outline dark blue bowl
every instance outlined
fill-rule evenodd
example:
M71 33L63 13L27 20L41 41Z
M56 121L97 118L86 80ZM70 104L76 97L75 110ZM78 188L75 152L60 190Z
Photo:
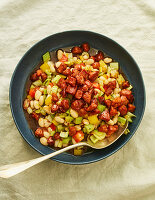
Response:
M103 159L111 155L117 151L128 142L131 137L133 136L139 125L142 119L144 113L145 107L145 91L143 79L139 68L134 60L128 52L122 47L114 41L102 35L93 32L85 31L68 31L52 35L42 40L36 44L29 50L26 53L22 58L18 64L13 74L10 85L10 105L13 117L16 125L20 133L23 137L33 148L39 152L44 155L54 151L50 148L42 145L32 132L25 118L22 106L24 97L26 92L25 87L26 82L30 74L34 69L39 62L42 56L46 52L55 50L59 48L81 44L83 42L87 41L91 47L101 50L114 59L119 62L122 69L124 73L132 85L134 86L133 91L135 99L135 103L136 107L135 115L137 116L129 126L130 132L128 135L123 135L114 143L110 146L104 149L100 150L95 150L91 153L80 156L74 156L70 154L66 153L61 154L51 159L64 163L71 164L85 164L95 162Z

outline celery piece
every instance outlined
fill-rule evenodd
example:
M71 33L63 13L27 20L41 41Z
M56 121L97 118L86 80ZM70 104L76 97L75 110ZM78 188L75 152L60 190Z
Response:
M82 155L83 151L84 150L80 149L74 148L74 154L75 156L79 156Z
M126 136L129 132L130 134L130 130L128 129L126 129L124 133Z
M55 114L50 114L51 118L53 119L55 116Z
M118 62L111 62L110 65L111 68L115 70L118 70L119 68Z
M69 108L66 112L66 114L70 114L70 110Z
M62 140L63 144L68 144L71 139L71 137L66 137L68 138L65 138Z
M83 129L84 134L85 133L87 133L87 131L85 127Z
M32 89L36 87L32 84L30 87L30 89Z
M93 133L94 136L99 140L103 140L105 138L106 134L105 132L99 132L98 130L94 130Z
M65 138L67 138L69 133L70 132L60 132L60 137Z
M50 59L50 54L51 53L47 52L43 55L43 60L44 62L48 62Z
M66 76L61 74L59 76L62 78L66 78Z
M42 81L40 80L36 80L38 81L33 82L33 85L37 86L41 86L42 85Z
M60 75L57 75L53 78L52 82L56 84L58 83L61 77Z
M130 117L136 117L136 115L132 114L134 113L129 112L126 114Z
M52 94L53 93L57 93L58 89L58 86L53 86L51 89Z
M132 123L132 120L130 116L128 115L126 115L124 116L127 121L131 123Z
M61 126L63 125L58 125L57 128L57 132L61 132L65 130L65 127Z
M43 83L44 86L50 85L49 84L51 80L52 79L46 79Z
M46 115L46 111L42 108L40 111L40 112L42 115Z
M133 88L131 84L128 88L125 89L131 90Z
M47 69L46 71L45 69L45 73L48 75L51 75L51 71Z
M100 66L99 69L99 73L103 75L104 73L102 71L102 66Z
M54 147L58 147L58 145L60 141L58 138L56 141L55 139Z
M35 110L35 114L36 112L37 114L41 112L39 108L38 110Z
M43 94L46 95L47 93L47 89L44 89Z
M98 110L100 110L102 112L105 110L106 106L99 104L98 103L98 108L97 106Z
M118 117L118 122L122 123L121 124L121 125L125 125L126 121L126 119L122 117Z
M74 121L75 123L76 124L80 124L82 122L83 118L84 117L77 117L77 119L76 117Z
M91 134L90 139L94 144L97 142L98 142L98 140L93 134L92 136Z
M58 144L58 147L61 148L62 148L62 144L63 144L61 140L60 140Z
M62 118L64 118L68 115L66 113L62 113L58 115Z
M90 132L94 130L94 125L92 124L87 124L83 127L85 128L87 133L89 134Z
M51 131L50 134L52 137L55 133L55 131Z
M74 118L70 116L66 116L65 119L65 121L69 123L73 121Z

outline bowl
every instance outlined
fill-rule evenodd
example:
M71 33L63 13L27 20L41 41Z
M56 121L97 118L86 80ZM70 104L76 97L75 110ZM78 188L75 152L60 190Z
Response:
M62 163L73 164L83 164L92 163L104 159L117 151L127 143L131 138L134 134L138 127L142 119L144 113L145 107L145 89L143 80L142 75L138 66L135 61L129 53L122 47L117 43L111 39L103 35L96 33L88 31L82 31L78 30L76 31L70 31L58 33L45 38L37 43L29 49L21 59L16 67L11 79L9 96L11 109L13 118L18 129L20 133L28 144L41 154L44 155L51 153L54 151L52 148L42 145L39 140L35 137L26 120L22 106L23 102L26 92L25 86L29 76L32 72L41 59L42 55L46 52L55 50L61 48L70 46L79 45L84 42L88 42L90 46L94 48L102 51L111 57L119 63L123 72L129 81L133 86L133 92L135 99L134 103L136 107L135 113L136 117L133 121L133 123L129 125L130 133L126 135L122 135L117 141L108 147L100 150L95 150L89 153L87 153L81 156L75 156L71 154L65 153L59 155L51 159Z

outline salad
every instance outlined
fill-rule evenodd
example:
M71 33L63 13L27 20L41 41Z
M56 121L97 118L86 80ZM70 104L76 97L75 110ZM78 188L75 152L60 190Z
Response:
M132 117L134 117L135 106L133 105L134 97L132 93L132 85L125 79L124 75L120 72L119 63L114 61L114 60L100 51L93 55L90 47L88 43L83 43L82 45L71 48L69 52L61 49L58 50L54 53L57 59L55 63L51 52L47 52L43 55L42 64L30 77L31 84L28 90L28 94L23 103L24 110L33 118L37 121L38 126L35 131L35 136L39 138L42 145L59 148L62 148L72 144L87 140L89 138L94 143L109 137L117 131L120 126L124 126L127 121L132 123ZM81 155L83 152L83 147L74 148L74 155ZM129 129L126 129L125 134L130 133Z

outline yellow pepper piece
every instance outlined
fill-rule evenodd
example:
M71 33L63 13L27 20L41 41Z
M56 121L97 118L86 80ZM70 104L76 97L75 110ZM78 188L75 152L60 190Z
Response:
M52 96L50 95L48 95L45 100L45 105L50 105L51 104Z
M80 56L80 60L83 61L84 60L83 56Z
M105 61L101 60L99 61L100 65L101 69L102 67L102 72L105 72L103 73L107 72L107 65L103 62Z
M88 116L88 121L89 119L90 124L97 125L100 123L100 122L97 117L97 115L91 115L93 116Z
M27 99L32 100L32 97L29 95L27 95Z
M40 68L44 73L46 70L50 70L50 67L46 62L40 66Z
M83 62L79 59L78 58L75 62L75 64L81 64Z
M78 149L74 148L74 155L78 156L82 155L83 151L82 149Z
M111 99L113 97L111 95L107 96L106 93L104 97L105 97L105 100Z
M52 122L56 127L59 123L54 119L53 118Z

